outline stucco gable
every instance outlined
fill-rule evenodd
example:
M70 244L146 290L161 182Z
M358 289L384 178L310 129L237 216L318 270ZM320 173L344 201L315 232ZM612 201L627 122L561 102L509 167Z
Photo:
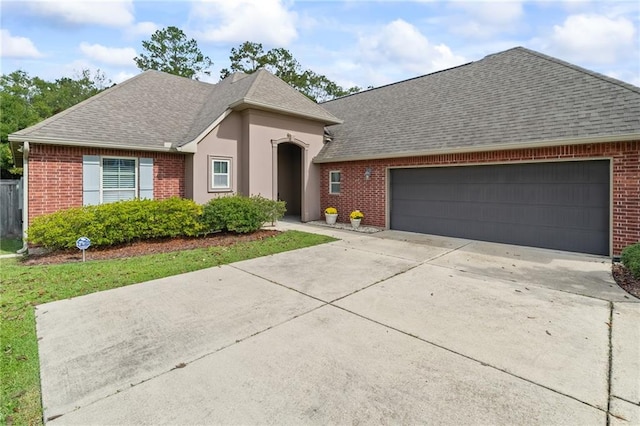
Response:
M298 116L331 124L341 123L342 121L314 102L294 89L282 80L270 73L264 70L260 70L255 73L255 78L251 86L243 99L238 100L233 106L236 108L253 108L271 110L275 112L281 112L290 115Z

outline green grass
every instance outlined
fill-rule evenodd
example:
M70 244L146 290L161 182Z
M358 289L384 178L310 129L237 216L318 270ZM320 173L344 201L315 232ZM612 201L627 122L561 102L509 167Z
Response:
M295 231L288 231L263 240L237 244L229 247L215 247L131 258L45 266L25 266L16 258L0 259L0 383L2 399L0 406L0 424L10 424L21 425L42 423L38 352L35 328L34 305L82 295L192 271L333 241L331 237Z
M0 238L0 255L13 254L23 246L22 239Z

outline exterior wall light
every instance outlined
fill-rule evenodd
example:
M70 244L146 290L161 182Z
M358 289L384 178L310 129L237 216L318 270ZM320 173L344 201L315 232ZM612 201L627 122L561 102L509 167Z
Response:
M369 180L371 176L372 172L372 169L369 167L367 167L364 174L365 178L365 180Z

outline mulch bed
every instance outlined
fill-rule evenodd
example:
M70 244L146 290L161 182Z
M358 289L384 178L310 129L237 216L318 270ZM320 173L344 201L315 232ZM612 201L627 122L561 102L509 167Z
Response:
M628 293L640 299L640 279L634 277L629 269L619 263L615 263L612 268L612 273L615 280L618 285Z
M116 246L96 248L91 248L86 251L86 260L98 260L124 258L153 254L218 246L230 246L242 242L247 242L265 239L277 235L281 231L271 230L260 230L254 233L246 234L224 233L213 234L203 237L189 238L185 237L140 241ZM36 249L21 261L23 265L43 265L82 262L82 252L77 249L73 249L51 252L40 252Z

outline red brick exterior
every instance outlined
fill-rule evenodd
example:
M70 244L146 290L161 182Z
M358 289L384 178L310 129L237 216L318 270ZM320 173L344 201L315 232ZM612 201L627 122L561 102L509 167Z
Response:
M137 151L114 150L35 144L31 144L28 160L28 192L29 224L34 217L67 208L82 206L83 200L83 155L91 155L148 158L154 158L154 199L162 199L174 196L184 197L185 173L185 161L184 156L179 154Z
M629 142L571 145L540 148L439 155L321 164L321 209L331 206L338 208L340 222L347 222L350 211L360 209L365 215L362 224L382 227L386 227L386 202L387 190L386 173L388 168L410 166L526 162L538 160L567 160L583 158L611 158L613 165L613 193L612 228L613 254L617 257L623 248L640 240L640 141ZM341 194L329 194L329 171L341 170ZM366 168L371 168L371 176L369 180L364 179Z

